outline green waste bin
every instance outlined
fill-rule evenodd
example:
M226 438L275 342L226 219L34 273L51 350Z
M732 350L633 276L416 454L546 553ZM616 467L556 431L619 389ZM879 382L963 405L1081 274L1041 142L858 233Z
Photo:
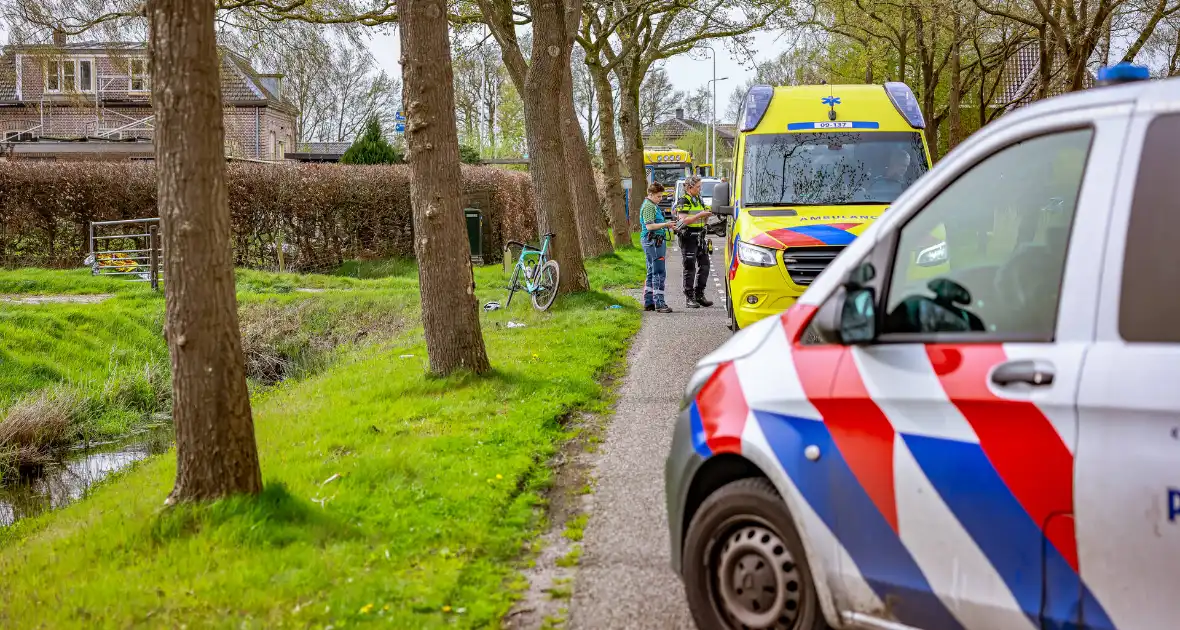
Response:
M465 215L466 223L472 261L482 265L483 259L483 217L482 210L478 208L465 208Z

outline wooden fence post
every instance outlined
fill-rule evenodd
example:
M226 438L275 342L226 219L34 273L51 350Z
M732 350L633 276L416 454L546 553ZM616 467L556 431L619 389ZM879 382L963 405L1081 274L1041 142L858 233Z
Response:
M153 291L159 291L159 267L158 244L158 226L153 225L149 227L149 250L150 280Z
M284 241L284 237L282 232L280 231L277 237L277 239L278 270L280 274L285 272Z

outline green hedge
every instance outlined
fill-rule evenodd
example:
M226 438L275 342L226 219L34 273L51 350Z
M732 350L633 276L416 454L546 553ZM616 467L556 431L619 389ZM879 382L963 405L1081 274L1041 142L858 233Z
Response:
M284 243L284 263L289 270L326 271L350 259L413 256L412 218L409 197L409 166L368 166L234 163L227 167L235 259L239 266L272 270L278 263L277 244ZM157 217L155 167L151 162L96 162L50 163L13 161L0 163L0 267L80 267L89 250L89 222L96 221ZM485 167L464 166L462 183L466 203L478 203L485 213L484 252L486 260L495 262L506 239L534 240L537 229L528 174Z

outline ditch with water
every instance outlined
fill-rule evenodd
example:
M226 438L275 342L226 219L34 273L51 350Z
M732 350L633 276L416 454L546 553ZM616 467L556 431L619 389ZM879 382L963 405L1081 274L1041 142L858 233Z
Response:
M63 507L85 496L92 486L112 474L148 457L166 452L173 446L174 432L171 422L159 422L134 433L118 441L80 446L64 453L59 461L23 471L13 482L0 485L0 527L9 526L20 520L36 516L45 512Z

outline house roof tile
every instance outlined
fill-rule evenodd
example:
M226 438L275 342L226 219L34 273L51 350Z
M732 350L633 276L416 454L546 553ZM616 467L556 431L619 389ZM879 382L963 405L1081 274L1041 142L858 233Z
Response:
M707 123L692 119L682 118L672 118L658 123L653 127L648 129L644 134L645 139L650 138L657 135L670 142L674 142L694 131L704 131L708 129ZM716 128L718 137L724 141L733 141L734 135L731 125L718 124Z
M1008 61L1003 80L1004 86L997 103L998 106L1013 109L1027 105L1035 100L1040 81L1040 50L1038 45L1034 43L1021 47ZM1064 71L1064 60L1058 55L1053 63L1051 84L1046 94L1051 97L1059 95L1068 91L1064 85L1058 80ZM1083 81L1084 88L1094 87L1095 82L1093 74L1087 71Z
M16 73L15 69L14 58L8 55L0 55L0 103L9 102L16 102Z

